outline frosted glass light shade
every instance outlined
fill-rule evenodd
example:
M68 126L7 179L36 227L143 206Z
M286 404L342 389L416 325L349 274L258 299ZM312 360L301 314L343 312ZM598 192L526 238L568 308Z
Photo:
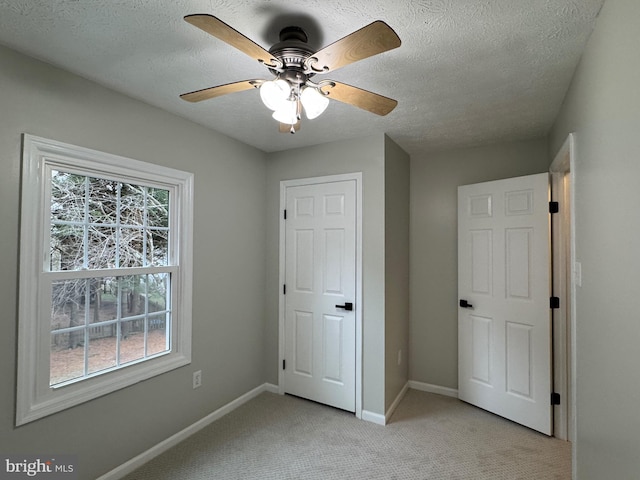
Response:
M273 81L265 81L260 88L260 95L263 102L268 108L275 111L281 107L283 103L287 101L291 91L289 84L285 80L280 79Z
M287 101L289 100L283 102L283 103L272 115L273 118L278 121L285 124L292 125L296 124L298 122L297 113L297 101Z
M329 99L315 88L307 87L303 91L300 97L301 102L305 110L306 115L308 119L314 119L323 113L326 109L329 103Z

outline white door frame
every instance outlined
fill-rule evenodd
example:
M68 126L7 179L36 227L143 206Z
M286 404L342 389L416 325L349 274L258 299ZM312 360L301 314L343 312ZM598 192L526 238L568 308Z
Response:
M575 475L575 437L576 429L575 403L576 330L576 316L575 301L576 277L575 240L575 145L574 134L569 134L550 166L552 201L560 201L560 212L554 220L553 240L554 244L553 267L554 296L560 297L560 305L568 307L554 311L554 385L556 392L561 393L561 404L555 407L554 424L554 437L573 442L573 474Z
M355 290L356 294L355 303L356 340L355 351L355 414L357 418L362 418L362 313L363 309L362 294L362 172L280 181L280 205L279 214L280 218L279 259L279 310L279 345L278 376L279 394L285 394L284 373L282 365L285 354L285 297L282 286L285 282L285 262L286 258L285 247L285 221L283 213L286 207L286 189L290 187L355 180L356 184L356 281Z

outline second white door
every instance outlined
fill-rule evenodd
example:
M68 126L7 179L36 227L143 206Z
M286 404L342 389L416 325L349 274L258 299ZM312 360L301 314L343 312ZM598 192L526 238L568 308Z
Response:
M284 374L285 392L349 411L355 412L355 357L356 335L355 312L356 284L356 180L339 181L287 187L285 194L286 213L285 228L285 283Z
M551 379L550 253L549 218L549 182L547 173L458 187L458 256L460 305L458 318L459 340L459 398L548 435L552 434Z

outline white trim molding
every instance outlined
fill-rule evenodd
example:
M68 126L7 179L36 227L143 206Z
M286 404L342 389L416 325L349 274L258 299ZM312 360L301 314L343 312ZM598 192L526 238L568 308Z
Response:
M362 410L361 419L375 424L383 426L386 425L386 420L385 415L380 414L366 410Z
M458 398L458 390L452 388L425 383L412 380L408 382L410 388L421 391L437 394L454 398Z
M389 408L385 414L385 425L388 423L391 417L406 394L409 389L409 381L403 387L396 397L394 401Z
M389 423L391 417L406 394L410 387L408 381L398 394L393 402L384 415L365 410L362 410L362 414L361 419L372 423L384 426Z
M576 471L576 444L575 440L576 430L576 412L575 408L576 376L575 372L576 362L576 287L580 287L581 275L576 275L579 267L576 257L575 209L576 137L574 133L570 133L557 153L550 167L552 200L561 202L559 215L554 215L553 236L554 251L553 260L554 290L553 295L561 298L560 303L566 307L554 311L554 390L562 396L563 400L560 405L554 406L554 437L573 442L573 453L572 458L574 476Z

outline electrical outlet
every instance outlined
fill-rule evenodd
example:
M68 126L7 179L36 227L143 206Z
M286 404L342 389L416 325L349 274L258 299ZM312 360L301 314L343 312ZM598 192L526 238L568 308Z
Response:
M202 374L201 370L200 370L193 372L193 389L199 388L202 384Z

